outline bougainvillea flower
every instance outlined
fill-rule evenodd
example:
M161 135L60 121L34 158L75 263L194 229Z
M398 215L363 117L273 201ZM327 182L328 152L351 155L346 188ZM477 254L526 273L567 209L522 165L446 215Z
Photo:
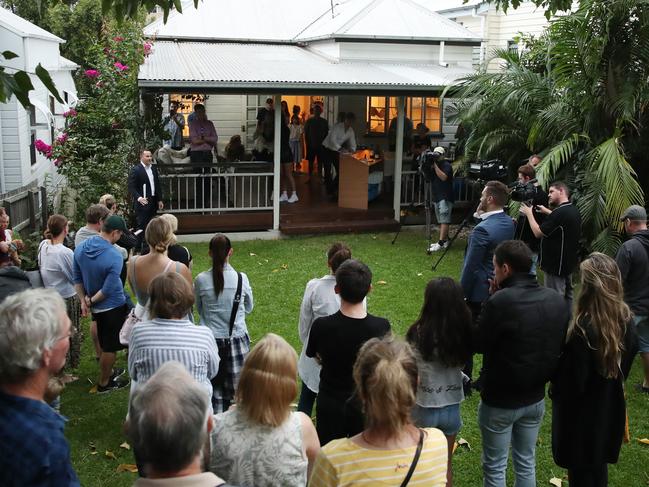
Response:
M123 71L127 70L128 68L128 66L123 64L119 62L115 62L114 65L118 70Z
M85 75L89 78L93 79L98 77L100 76L100 72L97 70L91 69L87 69L89 70L85 70Z

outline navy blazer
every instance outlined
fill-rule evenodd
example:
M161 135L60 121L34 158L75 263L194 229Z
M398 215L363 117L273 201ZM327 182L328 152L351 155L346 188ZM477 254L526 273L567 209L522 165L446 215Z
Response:
M156 203L162 200L162 189L160 182L157 168L155 164L151 165L155 188L155 193L151 199L152 191L149 179L141 162L138 162L132 169L129 175L128 182L128 190L136 204L139 197L143 197L143 186L146 185L146 192L149 203Z
M494 214L483 220L474 228L469 237L460 281L467 301L474 302L485 302L489 296L489 285L488 280L493 277L493 253L498 244L504 241L514 239L515 225L511 217L504 212Z

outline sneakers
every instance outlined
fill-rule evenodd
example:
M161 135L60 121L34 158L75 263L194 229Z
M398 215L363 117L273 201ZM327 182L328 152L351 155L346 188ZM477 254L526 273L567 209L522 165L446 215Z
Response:
M447 247L448 243L447 241L440 241L437 243L431 244L429 248L429 252L435 252L443 249Z
M294 203L298 201L299 201L299 199L296 192L293 192L290 198L287 199L287 202L290 203Z
M109 381L111 380L115 380L124 375L126 371L124 368L114 367L113 369L113 373L112 373L110 378Z
M287 193L288 192L282 192L279 198L279 202L287 202L289 199Z
M97 394L103 394L107 393L127 387L130 383L130 380L124 381L125 382L120 382L111 377L109 381L105 386L97 385Z

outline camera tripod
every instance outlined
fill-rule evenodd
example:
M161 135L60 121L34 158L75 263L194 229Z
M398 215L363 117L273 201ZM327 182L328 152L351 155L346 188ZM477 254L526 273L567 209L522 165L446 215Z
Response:
M463 229L469 225L470 221L479 201L479 198L473 200L467 210L460 225L455 232L449 239L442 253L437 260L432 266L431 270L435 271L441 262L444 258L448 251Z

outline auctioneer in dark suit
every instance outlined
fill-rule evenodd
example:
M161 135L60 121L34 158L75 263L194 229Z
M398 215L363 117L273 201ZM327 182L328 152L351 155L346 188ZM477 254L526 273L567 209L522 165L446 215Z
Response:
M163 206L162 197L162 188L159 181L158 171L156 166L143 160L133 167L129 175L128 184L129 192L132 196L135 210L137 228L144 231L149 222L155 215L158 209L162 210ZM151 158L147 150L148 156L150 162ZM140 240L144 235L140 234Z

